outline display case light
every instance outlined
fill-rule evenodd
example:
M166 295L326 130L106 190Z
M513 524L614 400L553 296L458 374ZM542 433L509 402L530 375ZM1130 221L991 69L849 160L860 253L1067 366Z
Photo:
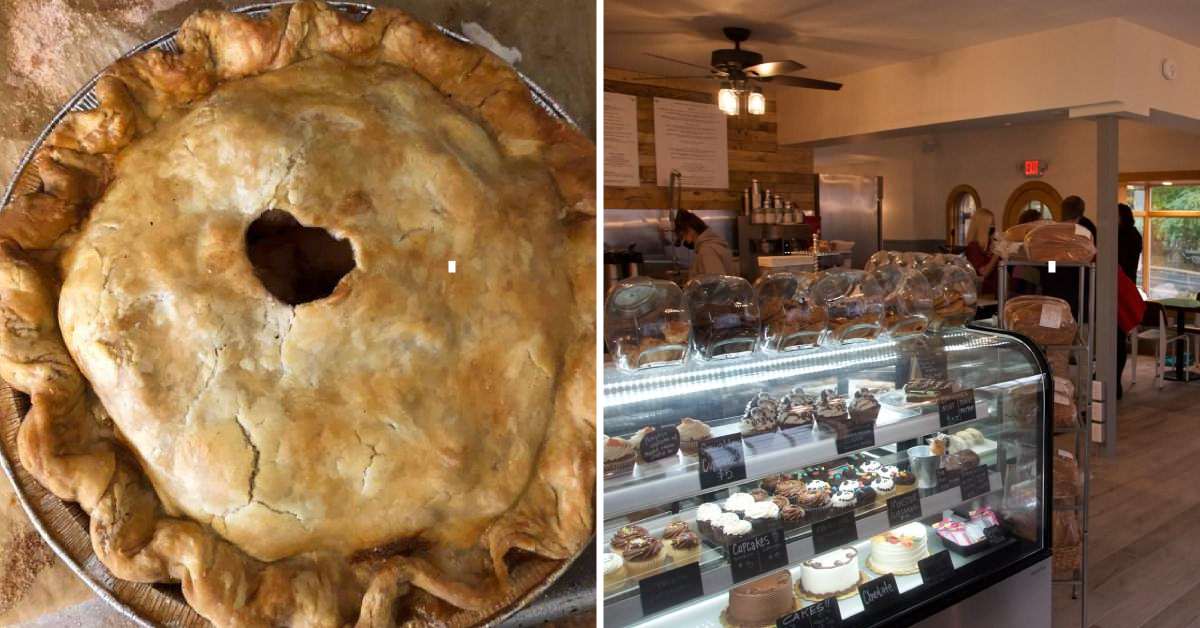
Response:
M739 96L738 92L729 81L723 81L718 94L718 108L727 115L734 116L739 114Z
M761 115L765 114L765 97L760 87L754 87L752 91L748 94L747 101L747 112L752 115Z

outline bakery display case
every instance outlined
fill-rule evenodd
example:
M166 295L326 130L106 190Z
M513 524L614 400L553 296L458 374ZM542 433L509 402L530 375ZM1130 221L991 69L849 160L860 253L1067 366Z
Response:
M854 334L789 352L764 347L722 360L689 359L681 365L633 372L607 365L603 380L604 494L603 552L605 625L712 626L908 625L963 600L1050 557L1050 483L1053 386L1043 354L1023 335L1003 330L957 325L947 316L939 330L891 335L868 307L873 330L855 342ZM864 300L849 284L865 282L857 275L836 278L838 292ZM831 321L842 306L832 295L825 300ZM922 313L933 307L922 283ZM871 285L865 301L882 304ZM963 297L942 289L943 302Z

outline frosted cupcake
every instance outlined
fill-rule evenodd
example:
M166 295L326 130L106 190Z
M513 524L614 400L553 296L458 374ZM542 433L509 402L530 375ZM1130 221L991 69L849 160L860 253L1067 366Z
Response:
M764 533L780 526L780 510L775 504L769 501L762 502L757 502L746 509L745 514L745 518L752 526L755 533Z
M697 509L697 526L701 534L714 538L712 523L715 519L723 513L721 507L714 503L702 503Z
M684 457L697 457L700 443L704 440L711 438L711 430L708 425L700 421L688 417L682 419L677 428L680 439L680 451Z
M602 560L605 590L611 592L619 588L626 579L628 575L624 566L624 560L618 555L614 553L604 552Z
M676 565L686 564L698 560L701 548L699 539L696 534L689 531L680 534L666 541L665 545L667 553Z
M622 552L622 556L626 568L631 576L638 577L657 570L665 563L665 555L662 542L652 537L638 537L630 540Z
M605 441L603 452L604 458L604 478L616 478L630 475L633 471L636 455L634 446L629 440L609 436Z
M858 499L855 493L850 491L840 491L832 496L830 504L830 511L832 515L837 515L846 512L853 512L858 504Z
M894 480L889 477L882 477L882 476L871 483L871 487L879 497L885 500L894 494L895 490L895 485Z
M724 509L728 512L735 513L740 515L745 512L746 508L757 502L754 497L748 493L736 492L730 495L726 500L724 504Z

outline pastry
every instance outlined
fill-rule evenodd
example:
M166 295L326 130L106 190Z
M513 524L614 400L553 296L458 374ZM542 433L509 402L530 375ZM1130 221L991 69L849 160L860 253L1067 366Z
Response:
M680 440L680 450L684 456L690 457L694 457L698 456L698 450L701 442L710 438L712 433L710 428L707 424L689 417L682 419L677 428Z
M882 463L872 460L862 463L859 467L860 474L878 474L883 467Z
M769 492L774 493L781 482L791 481L792 479L788 474L777 474L763 478L760 482L760 486Z
M808 492L803 482L798 482L781 483L776 492L776 496L788 499L790 503L797 503L800 498Z
M729 604L722 615L723 623L732 628L760 628L764 626L774 626L778 618L796 610L797 606L793 591L793 582L789 570L781 570L759 579L730 589L729 594Z
M751 437L763 434L767 434L776 431L777 423L775 414L760 406L756 406L747 409L745 414L739 423L739 429L744 437Z
M945 456L942 461L942 467L949 472L955 472L977 467L980 463L980 457L973 450L967 449L956 453Z
M781 407L777 420L780 430L786 430L812 426L815 419L815 411L812 405L807 406L791 405Z
M949 445L949 436L943 433L937 433L929 442L930 450L933 455L938 456L943 456L948 453Z
M907 470L897 470L892 478L898 486L905 485L912 485L916 483L916 479L914 474Z
M849 479L841 482L838 487L838 491L844 491L853 492L858 490L863 485L856 479Z
M730 495L726 500L724 504L724 509L729 512L735 513L740 515L748 507L756 502L755 498L748 493L736 492Z
M788 505L781 508L780 513L781 523L785 529L793 529L803 526L807 521L807 513L803 507L795 505Z
M628 525L619 528L610 541L610 546L619 552L624 550L631 539L650 536L649 531L644 527L633 525Z
M969 512L969 522L977 522L985 528L1000 525L1000 521L992 509L985 506Z
M775 504L778 508L782 509L790 505L791 505L791 500L784 496L776 495L771 497L770 501Z
M666 526L662 534L662 538L665 540L670 540L684 533L690 533L691 530L687 523L682 521L673 521Z
M907 403L923 403L936 401L942 396L954 391L954 385L949 381L927 378L918 378L907 383L904 388Z
M892 496L895 492L895 483L893 479L889 477L880 477L872 482L870 486L880 498L885 500Z
M631 475L636 457L636 449L632 443L625 439L614 437L608 437L605 441L603 452L604 460L604 475L606 479L616 478Z
M858 563L858 551L853 547L844 547L802 562L799 588L802 596L812 599L822 599L830 597L848 597L856 593L861 576Z
M811 480L804 485L807 491L818 491L826 493L832 493L831 485L827 482L822 480Z
M737 521L730 521L723 525L721 529L723 534L723 543L728 544L743 540L751 536L754 528L750 522L743 520Z
M811 520L824 518L830 511L832 500L830 493L826 491L813 491L807 490L798 496L793 500L796 505L803 507Z
M346 14L306 0L253 17L206 10L189 17L172 40L115 61L96 82L90 110L68 112L34 155L35 169L0 216L0 374L33 400L18 437L23 465L39 482L89 516L94 552L114 575L146 583L183 581L183 594L198 613L216 625L347 625L368 617L381 623L407 623L398 598L423 598L421 622L471 625L516 601L586 545L593 532L594 420L594 147L579 132L547 116L511 67L479 46L461 43L395 9ZM443 270L460 259L457 275Z
M602 563L604 578L605 590L610 592L618 589L628 576L624 564L624 560L618 555L614 553L603 552Z
M853 512L859 503L856 493L851 491L840 491L832 496L830 504L832 515L836 515L846 512Z
M818 423L825 426L834 431L837 436L844 436L850 429L850 420L847 411L845 399L827 390L822 392L815 410L815 418Z
M935 532L953 548L967 548L980 542L986 538L982 532L982 528L970 531L964 522L948 518L944 518L943 520L933 525Z
M855 426L874 426L881 407L875 396L874 392L868 389L863 388L856 391L848 409L851 421Z
M876 573L903 575L918 573L918 561L929 555L926 526L919 522L913 522L871 538L870 555L867 559L867 567Z
M765 489L759 488L755 488L748 492L754 498L756 502L768 501L770 499L770 495Z
M885 477L890 479L894 478L899 471L900 471L898 467L894 465L885 465L880 468L877 473L878 477Z
M685 531L665 541L666 551L671 558L673 563L680 565L698 560L700 552L700 541L698 536L694 533L690 531Z
M779 526L780 524L780 508L770 501L763 501L757 502L746 509L745 514L746 521L750 522L756 534L764 533Z
M857 501L857 506L863 506L871 504L876 500L877 492L870 486L863 486L853 492Z
M722 514L723 512L720 506L714 503L703 503L698 506L696 515L697 521L697 526L701 534L715 539L712 526L714 520Z
M632 577L638 577L657 570L665 563L665 555L662 542L656 538L643 536L631 538L621 553L626 568Z

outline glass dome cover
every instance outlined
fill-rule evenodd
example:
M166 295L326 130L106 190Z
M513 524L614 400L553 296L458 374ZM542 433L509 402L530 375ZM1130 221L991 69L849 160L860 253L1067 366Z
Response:
M672 282L644 277L634 277L615 283L608 293L605 305L605 340L618 368L629 371L660 366L678 365L684 362L688 356L691 324L681 289Z
M966 270L958 264L942 259L933 259L920 270L931 286L933 293L933 316L931 320L931 328L936 329L947 327L961 327L974 318L977 305L977 288L976 275L973 270Z
M861 270L832 269L824 272L812 286L811 291L814 299L825 306L828 318L828 331L824 341L830 344L840 344L875 339L882 330L885 293L875 277Z
M819 273L794 273L785 271L764 274L754 283L755 297L762 320L761 346L767 351L778 352L812 348L818 347L826 331L827 315L823 303L818 303L811 295L811 286L819 277Z
M933 312L933 291L927 279L917 270L896 264L877 267L872 274L884 291L884 328L891 337L896 338L922 334L928 328Z
M739 357L753 352L756 348L760 331L760 318L752 285L742 277L722 275L702 275L687 282L684 289L687 306L691 317L694 349L701 358L707 360Z

